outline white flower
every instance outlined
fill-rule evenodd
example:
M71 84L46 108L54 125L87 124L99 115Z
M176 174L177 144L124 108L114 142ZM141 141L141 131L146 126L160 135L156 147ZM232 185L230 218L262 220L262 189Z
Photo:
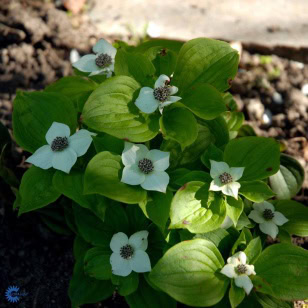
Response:
M247 258L245 253L241 251L227 259L228 264L223 267L221 271L221 273L230 278L234 278L235 280L235 284L237 287L244 288L245 291L247 295L249 294L253 287L251 280L248 276L252 275L256 275L255 270L254 272L254 267L255 266L246 264L246 260Z
M169 160L170 152L163 152L155 149L149 151L145 145L141 144L133 144L125 141L125 146L122 155L122 161L125 167L124 167L121 181L127 184L134 185L140 185L146 190L151 190L155 191L166 192L166 189L169 182L169 175L165 171L169 166Z
M275 239L279 231L278 227L276 226L281 226L287 222L288 222L288 220L282 213L275 211L275 210L274 206L270 203L266 201L259 203L254 203L253 206L254 210L252 210L248 216L250 218L260 225L259 226L259 227L262 232L266 234L271 236L274 240Z
M128 239L127 235L121 232L114 234L112 238L110 243L110 247L113 252L110 258L110 262L112 269L113 274L120 276L127 276L133 271L138 273L151 272L151 265L150 260L148 254L144 251L147 249L148 243L147 239L148 235L148 231L143 230L135 233Z
M79 60L73 64L74 67L83 72L88 72L91 76L99 74L106 74L110 78L114 70L114 66L115 56L118 49L115 48L105 40L101 38L94 46L92 50L96 54L89 54L84 56Z
M52 167L67 173L69 173L72 167L75 163L78 157L84 155L87 151L92 141L91 135L97 135L84 129L78 130L74 135L70 136L70 129L68 125L56 122L53 123L47 132L45 137L47 141L48 145L45 145L36 150L34 154L25 161L43 169L48 169Z
M242 177L244 171L244 167L229 167L227 163L223 162L218 162L210 160L211 165L210 174L214 181L211 182L209 190L214 191L222 191L226 195L233 196L236 200L238 197L238 191L241 185L236 181Z
M170 81L169 77L165 75L160 75L155 84L154 89L147 87L141 88L139 95L134 104L143 112L149 114L155 111L159 107L160 112L162 112L163 108L177 101L181 100L181 97L175 96L171 96L176 93L177 93L178 89L177 87L169 85Z

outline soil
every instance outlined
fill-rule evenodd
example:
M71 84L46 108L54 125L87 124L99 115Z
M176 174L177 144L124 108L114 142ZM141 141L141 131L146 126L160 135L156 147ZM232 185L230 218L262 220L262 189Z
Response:
M101 36L84 13L70 18L62 7L57 7L51 2L2 0L0 10L0 121L9 128L10 132L12 128L12 102L18 90L40 90L54 81L71 73L70 53L72 49L77 49L81 54L88 53L95 42ZM74 262L72 252L73 236L55 233L44 224L39 213L35 212L17 217L17 213L11 209L15 198L9 186L0 177L0 267L1 271L0 288L0 308L9 307L47 307L63 308L70 307L67 292ZM297 158L302 163L307 175L308 169L307 121L308 117L308 98L302 92L303 85L308 84L308 65L275 56L267 57L251 54L244 50L242 54L239 73L233 82L231 90L248 120L258 134L277 138L286 145L286 152ZM24 162L25 155L17 145L13 144L7 166L12 169L19 179L26 169ZM9 304L4 297L5 290L12 285L19 286L23 292L27 293L18 304ZM84 307L125 307L123 300L116 295L103 303ZM308 182L307 177L304 185L296 200L308 204ZM295 243L307 248L308 238L294 238Z

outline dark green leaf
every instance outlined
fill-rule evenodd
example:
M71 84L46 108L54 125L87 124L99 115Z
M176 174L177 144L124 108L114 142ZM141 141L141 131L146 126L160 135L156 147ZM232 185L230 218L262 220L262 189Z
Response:
M308 290L308 277L307 273L308 269L308 251L296 246L287 244L275 244L266 248L260 256L255 264L255 270L258 276L264 279L271 287L276 298L289 301L298 300L304 300L307 298ZM257 291L262 292L262 288Z
M222 112L226 111L226 107L222 97L222 94L209 84L198 84L200 85L194 86L185 92L181 101L184 105L200 118L207 120L211 120L219 116Z
M33 166L25 172L22 178L21 183L19 190L21 201L19 211L19 215L23 213L29 212L43 207L57 200L61 194L53 186L52 181L55 170L44 170Z
M196 139L198 135L198 129L197 122L194 116L190 111L185 108L175 108L164 111L163 115L160 119L160 124L161 128L164 138L173 140L177 142L181 145L182 151L188 146L192 144Z
M196 38L185 43L180 50L174 76L174 83L182 92L195 84L202 83L206 83L210 84L220 91L226 91L230 86L229 81L234 78L237 72L239 57L238 52L230 47L230 45L224 42L216 40L204 38Z
M274 139L261 137L242 137L242 138L231 140L227 145L224 152L224 161L232 167L245 167L243 175L240 180L247 181L260 180L268 177L276 173L279 168L279 159L280 155L279 144Z
M54 122L64 123L70 127L72 133L76 131L77 121L77 113L73 103L66 97L60 94L52 92L18 92L14 101L13 122L13 130L15 139L19 145L29 152L33 152L47 143L45 136L48 130Z
M261 181L256 181L244 182L240 182L241 186L239 192L239 194L243 195L245 197L249 200L255 202L262 202L274 196L275 194L265 182Z

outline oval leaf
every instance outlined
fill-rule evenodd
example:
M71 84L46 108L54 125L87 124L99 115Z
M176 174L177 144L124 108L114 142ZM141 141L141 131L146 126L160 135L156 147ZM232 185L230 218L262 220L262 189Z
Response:
M308 277L307 273L308 269L308 251L296 246L287 244L274 244L265 249L258 259L255 264L255 270L258 276L264 279L271 287L274 293L275 297L288 301L300 300L304 300L307 298L308 290ZM259 292L263 292L260 288Z
M69 126L71 130L71 133L75 132L77 124L77 113L75 108L73 102L64 96L53 92L32 92L28 93L24 92L18 92L14 101L13 120L13 130L15 139L19 145L29 152L33 152L47 143L45 136L48 130L51 126L53 122L63 123Z
M276 211L281 212L289 221L280 227L285 230L289 233L299 236L308 236L308 207L295 201L291 200L280 200L274 203Z
M84 190L85 194L100 194L114 200L130 204L134 204L143 201L146 197L146 191L139 186L128 185L120 181L122 167L121 160L121 156L113 154L109 152L101 152L92 158L92 159L87 166L84 178Z
M82 115L84 123L93 129L101 132L105 132L115 137L134 142L145 142L155 137L159 131L158 119L156 115L145 115L140 113L138 109L134 104L134 99L137 95L136 91L140 88L139 84L133 79L127 76L116 76L104 82L91 94L84 107Z
M21 183L19 190L19 194L21 199L20 202L19 215L23 213L35 210L43 207L57 200L61 194L53 187L52 182L53 177L55 170L44 170L33 166L25 172L22 178Z
M183 45L179 53L176 67L174 75L174 83L181 92L197 83L206 83L210 84L220 91L226 91L230 86L229 81L234 78L237 72L239 57L238 52L232 48L228 43L216 40L205 38L198 38L189 41Z
M239 193L245 197L249 200L255 202L262 202L274 196L275 194L265 182L261 181L252 181L250 182L241 182L241 186L239 192Z
M161 127L163 135L167 139L171 139L176 141L181 145L182 151L188 146L192 144L197 138L198 134L198 129L197 122L194 116L190 111L185 108L175 108L164 111L163 115L160 120Z
M195 181L186 184L178 190L173 199L171 205L170 213L171 223L168 229L184 228L193 233L205 233L219 228L225 218L226 212L226 208L224 200L217 194L210 192L208 200L202 201L195 196L198 191L205 183Z
M247 181L260 180L268 177L274 174L278 171L279 167L280 152L279 145L274 139L261 137L242 137L242 138L231 140L227 145L224 152L224 161L232 167L245 167L244 173L240 181Z
M194 239L196 240L185 241L180 243L169 249L152 270L149 276L151 282L178 301L191 306L211 306L219 302L224 295L229 282L229 280L218 272L224 266L224 261L219 251L212 242L202 239Z
M217 117L223 112L227 110L223 99L222 94L209 84L200 84L202 85L195 86L188 90L183 96L181 102L189 109L195 114L199 117L206 120L211 120Z

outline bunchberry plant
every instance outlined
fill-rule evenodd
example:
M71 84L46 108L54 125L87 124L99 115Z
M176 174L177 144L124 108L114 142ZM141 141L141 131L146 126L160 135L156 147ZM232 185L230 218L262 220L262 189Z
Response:
M153 40L133 47L119 41L112 45L100 39L93 49L94 54L84 56L74 64L74 76L64 77L40 92L19 92L14 102L13 122L14 136L18 144L30 153L27 162L32 164L23 176L14 206L21 214L39 209L42 214L46 206L54 204L47 209L58 220L43 219L54 230L74 233L74 256L76 261L69 291L73 307L101 301L117 293L124 297L131 308L176 307L178 302L195 307L290 307L291 301L308 299L307 251L292 244L292 236L308 236L308 208L291 199L298 193L303 181L303 170L297 161L281 152L278 140L256 136L252 129L242 129L244 115L238 109L235 101L227 91L238 70L239 54L225 42L203 38L198 38L185 43L167 40ZM62 223L60 229L55 220Z

